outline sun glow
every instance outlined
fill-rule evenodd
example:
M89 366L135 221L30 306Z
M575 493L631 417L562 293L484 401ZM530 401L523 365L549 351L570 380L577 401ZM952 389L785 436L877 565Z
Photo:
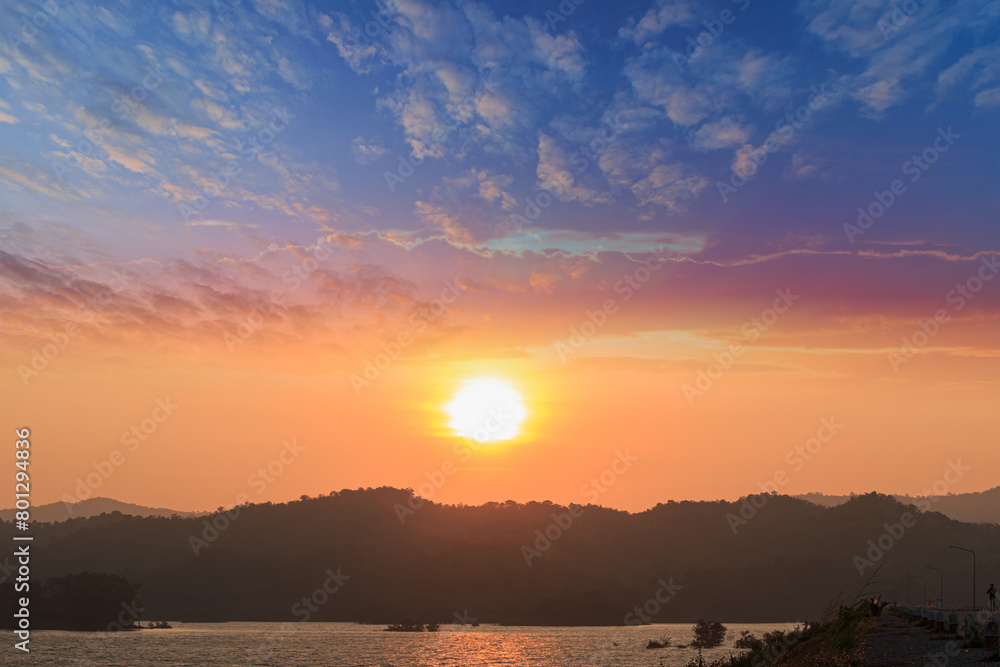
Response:
M472 438L479 442L493 442L509 440L517 436L520 430L520 426L527 414L520 395L512 385L505 381L489 378L481 378L466 382L455 395L451 402L445 407L450 417L450 426L458 436Z

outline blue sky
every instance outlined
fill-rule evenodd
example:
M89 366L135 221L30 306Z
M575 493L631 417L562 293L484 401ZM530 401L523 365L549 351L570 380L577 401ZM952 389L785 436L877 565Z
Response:
M959 160L929 174L941 187L914 189L900 206L910 220L883 226L869 238L904 241L927 237L949 242L992 236L985 228L996 212L997 197L974 197L990 187L996 144L988 139L1000 98L997 2L917 3L910 17L886 2L718 3L650 2L558 4L219 2L212 6L193 3L106 4L61 3L34 35L9 31L0 63L6 202L29 217L71 213L105 242L130 236L148 254L153 236L160 251L205 243L311 239L318 230L397 230L412 240L437 235L459 244L481 244L519 234L510 219L566 172L573 180L533 227L603 234L626 232L708 233L730 227L764 245L776 235L833 235L843 219L884 179L944 126L972 139ZM723 203L718 186L773 134L780 147L748 182ZM184 216L177 208L196 201L217 171L238 157L240 173L198 215ZM244 155L237 148L264 129L276 107L295 116L271 141ZM818 90L828 97L794 132L775 133L775 123L813 99ZM65 174L54 173L66 160L103 123L111 123L96 149ZM32 15L36 4L7 3L4 24L9 27ZM386 173L407 174L399 159L420 162L410 177L389 187ZM121 119L122 102L137 85L141 96ZM941 219L959 210L962 216L942 230Z

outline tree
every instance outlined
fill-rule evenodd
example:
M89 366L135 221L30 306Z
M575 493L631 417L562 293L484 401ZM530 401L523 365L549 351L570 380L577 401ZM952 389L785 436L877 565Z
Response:
M693 629L694 637L690 647L701 649L713 648L721 645L725 640L728 630L723 624L699 619Z
M755 650L763 647L764 643L761 639L756 636L749 630L743 630L740 637L734 642L734 648Z
M143 609L138 599L138 585L118 575L85 571L31 583L31 617L35 628L46 629L97 631L115 631L136 627ZM0 597L0 606L12 611L0 616L0 627L12 627L14 599L15 594L12 586L4 586Z

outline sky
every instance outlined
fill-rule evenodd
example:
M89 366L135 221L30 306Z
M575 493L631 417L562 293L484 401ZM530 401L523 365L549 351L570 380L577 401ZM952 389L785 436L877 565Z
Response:
M733 499L754 492L972 492L995 486L1000 459L995 424L999 382L1000 215L1000 1L881 0L548 2L219 0L206 2L11 0L0 7L0 367L4 425L31 429L35 504L100 496L186 511L232 505L241 496L275 502L356 487L407 486L436 502L476 504L492 500L585 502L638 511L671 499ZM466 383L483 377L514 389L527 415L509 439L481 442L450 429L446 407Z

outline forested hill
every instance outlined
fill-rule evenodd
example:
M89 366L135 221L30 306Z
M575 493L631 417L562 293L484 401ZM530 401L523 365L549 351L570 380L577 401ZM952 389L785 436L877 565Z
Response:
M326 600L307 613L311 620L394 622L404 619L449 622L458 617L513 624L622 624L646 616L656 621L687 622L702 617L728 621L813 620L841 593L849 602L878 564L884 564L872 590L902 601L917 602L923 590L915 575L927 577L930 596L937 588L925 565L946 569L945 590L959 603L971 597L969 558L946 547L954 543L978 551L980 582L1000 573L1000 526L965 524L873 493L827 509L787 496L756 496L740 502L672 502L635 514L592 506L567 508L544 502L451 506L413 502L409 490L383 488L346 491L284 504L247 505L206 517L143 518L112 514L33 526L33 578L87 571L118 574L138 583L147 618L179 620L297 620L305 617L302 600ZM11 523L0 524L0 538L10 544ZM13 571L8 561L0 571L9 581Z
M933 502L935 510L958 521L1000 523L1000 486L980 492L961 493L957 494L916 496L894 495L896 499L904 503L918 503L922 501ZM851 496L810 493L798 497L818 505L827 506L839 505L849 500Z
M155 508L132 504L102 497L96 497L74 503L56 502L31 508L31 516L33 520L44 522L58 522L74 517L89 517L107 513L117 512L135 516L160 516L167 517L177 514L183 517L192 517L207 514L207 512L184 512L163 508ZM13 508L0 510L0 520L13 521L17 510Z

